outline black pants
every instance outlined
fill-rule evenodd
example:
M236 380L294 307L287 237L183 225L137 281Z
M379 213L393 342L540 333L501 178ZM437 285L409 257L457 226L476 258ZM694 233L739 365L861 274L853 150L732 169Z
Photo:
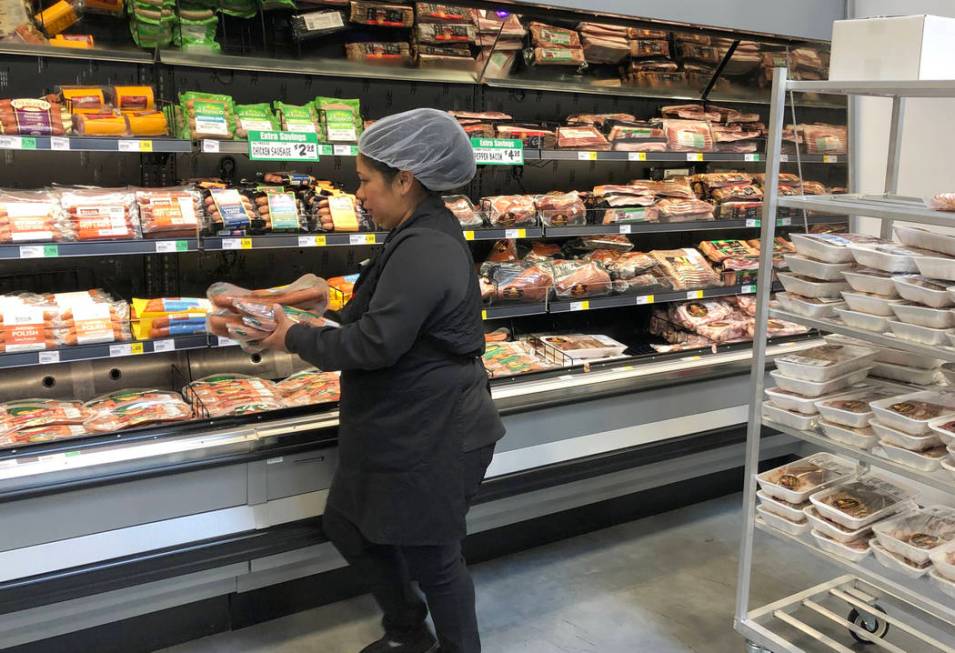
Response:
M325 512L323 519L325 533L348 562L370 586L370 590L384 614L383 623L387 632L394 633L416 630L423 625L430 609L440 647L441 653L480 653L481 647L475 608L475 592L473 583L462 555L460 542L437 545L415 546L376 544L367 540L356 526L343 514L329 507ZM468 454L473 460L476 479L471 497L475 494L493 453L494 444ZM427 606L410 584L416 579L427 600Z

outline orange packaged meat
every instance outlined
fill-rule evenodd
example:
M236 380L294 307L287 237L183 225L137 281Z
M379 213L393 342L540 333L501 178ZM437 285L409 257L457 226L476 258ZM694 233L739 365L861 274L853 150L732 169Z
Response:
M59 192L60 203L67 216L75 239L79 241L98 240L121 240L141 237L138 208L135 199L135 194L125 189L70 189Z
M47 426L38 426L9 432L5 434L0 434L0 447L43 443L73 438L88 434L84 426L80 424L54 424Z
M195 237L201 223L201 199L199 193L187 188L165 189L141 189L136 191L135 196L140 216L142 235L147 238Z
M242 415L284 408L284 403L274 383L260 378L238 374L219 374L205 377L189 384L183 390L183 394L192 404L198 416L218 417L232 415Z
M712 152L714 147L713 138L708 122L697 120L683 120L665 119L662 124L666 134L670 151L681 152Z
M12 191L0 190L0 243L53 242L71 240L73 236L70 224L56 196L52 193L41 191Z
M89 411L79 401L63 401L51 399L25 399L0 403L0 437L25 429L58 425L81 425L90 415Z
M231 309L234 307L234 300L240 297L243 301L264 304L279 304L285 306L292 306L321 315L326 309L328 301L328 283L323 279L313 274L305 274L290 284L266 289L250 290L225 282L218 282L211 285L207 291L207 296L216 307Z
M112 432L157 423L190 420L193 415L193 408L183 400L178 392L151 390L123 390L98 397L86 403L86 407L92 414L84 423L84 427L90 432Z
M311 368L296 373L277 383L276 386L287 406L298 406L336 402L340 399L340 376L338 372L324 372L315 368Z

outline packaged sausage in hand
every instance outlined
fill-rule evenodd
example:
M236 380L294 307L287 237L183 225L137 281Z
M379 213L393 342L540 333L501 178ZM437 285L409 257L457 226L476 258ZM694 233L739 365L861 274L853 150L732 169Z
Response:
M124 189L66 189L59 192L60 203L68 218L74 239L79 241L102 240L126 240L142 237L136 193Z
M217 282L211 285L207 291L207 296L212 302L214 306L231 310L235 307L234 302L238 297L247 302L270 305L277 304L295 307L321 315L326 309L328 298L328 285L325 280L313 274L305 274L290 284L266 289L250 290L225 282Z
M70 222L63 210L55 194L47 191L14 191L0 190L0 243L54 242L74 239Z

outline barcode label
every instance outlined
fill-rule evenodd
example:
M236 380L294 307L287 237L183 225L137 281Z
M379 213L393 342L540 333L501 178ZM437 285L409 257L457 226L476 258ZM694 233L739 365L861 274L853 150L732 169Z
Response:
M45 364L60 363L60 351L44 351L38 353L38 364Z

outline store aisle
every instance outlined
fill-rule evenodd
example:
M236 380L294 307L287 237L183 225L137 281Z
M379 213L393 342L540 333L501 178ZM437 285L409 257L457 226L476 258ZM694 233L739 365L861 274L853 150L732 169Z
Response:
M741 653L744 644L732 629L740 520L740 495L733 495L504 557L474 567L485 652L492 653ZM355 653L381 633L370 598L360 597L234 632L209 637L169 649L165 653ZM834 575L806 552L760 537L769 546L758 547L754 568L754 601L764 604Z

